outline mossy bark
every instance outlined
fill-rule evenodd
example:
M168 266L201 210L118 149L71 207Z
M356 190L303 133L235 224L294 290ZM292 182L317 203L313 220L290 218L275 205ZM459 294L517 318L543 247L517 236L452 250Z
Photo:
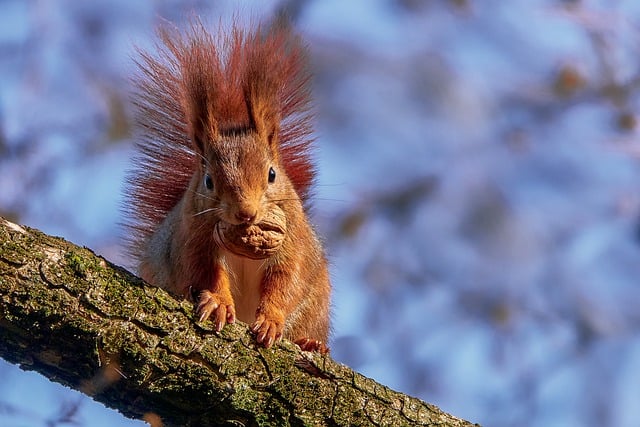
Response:
M122 268L114 265L86 249L26 227L21 227L0 218L0 357L25 369L37 371L52 380L81 391L130 418L141 418L146 414L157 414L166 426L216 426L388 425L393 426L409 425L468 426L467 422L444 413L434 406L394 391L335 362L327 356L302 352L288 341L269 349L258 347L245 324L227 325L221 333L216 333L209 322L196 323L191 303L177 300L162 290L148 285Z

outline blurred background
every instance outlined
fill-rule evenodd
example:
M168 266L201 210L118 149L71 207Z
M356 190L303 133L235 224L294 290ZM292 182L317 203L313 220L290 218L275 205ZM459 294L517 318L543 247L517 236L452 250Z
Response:
M332 259L334 322L332 353L337 360L397 390L416 396L462 418L488 426L637 426L640 412L640 155L637 114L640 98L640 2L633 0L414 0L148 1L0 0L0 215L91 248L116 263L131 266L122 249L119 207L124 175L132 154L131 85L133 46L152 47L155 27L163 18L184 26L193 11L209 23L229 22L231 16L266 18L285 10L309 44L314 77L319 176L314 217ZM143 426L79 394L0 360L0 426Z

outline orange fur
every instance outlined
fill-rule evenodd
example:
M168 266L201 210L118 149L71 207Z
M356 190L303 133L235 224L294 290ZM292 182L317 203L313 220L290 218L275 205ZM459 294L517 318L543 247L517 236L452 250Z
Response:
M246 32L236 25L229 30L210 35L201 23L194 23L186 34L164 28L159 33L162 43L156 56L140 51L140 75L137 80L137 121L142 132L137 144L138 154L134 159L134 170L129 179L127 211L132 232L132 252L140 261L139 272L145 280L186 297L193 290L201 292L198 310L202 319L211 317L219 329L237 317L252 324L258 341L268 347L283 336L303 342L303 349L323 349L328 336L330 284L323 250L306 216L310 190L315 174L309 151L311 147L311 121L306 52L300 39L287 28L276 26ZM245 259L215 245L211 232L218 222L237 223L256 223L271 209L283 211L288 227L284 242L276 254L260 262ZM276 179L267 178L273 172Z

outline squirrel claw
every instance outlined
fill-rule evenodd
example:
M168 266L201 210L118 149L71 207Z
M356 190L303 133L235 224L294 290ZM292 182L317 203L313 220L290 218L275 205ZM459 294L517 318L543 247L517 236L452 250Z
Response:
M283 323L272 319L268 319L262 315L259 315L250 329L256 334L256 341L261 344L266 348L270 348L275 343L282 339L283 329Z
M220 332L227 323L235 323L235 309L233 305L225 303L219 294L208 291L203 291L200 296L200 299L196 310L199 315L200 313L199 321L202 322L211 317L211 319L215 326L216 331Z
M318 352L323 355L329 353L329 348L321 341L313 339L305 338L301 338L294 341L295 344L299 346L302 351Z

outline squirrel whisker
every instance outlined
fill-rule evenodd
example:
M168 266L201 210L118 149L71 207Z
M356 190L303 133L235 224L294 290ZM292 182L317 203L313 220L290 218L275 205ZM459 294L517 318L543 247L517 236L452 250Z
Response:
M220 210L216 208L209 208L202 211L198 212L192 215L195 216L193 217L197 216L211 212L214 212Z

